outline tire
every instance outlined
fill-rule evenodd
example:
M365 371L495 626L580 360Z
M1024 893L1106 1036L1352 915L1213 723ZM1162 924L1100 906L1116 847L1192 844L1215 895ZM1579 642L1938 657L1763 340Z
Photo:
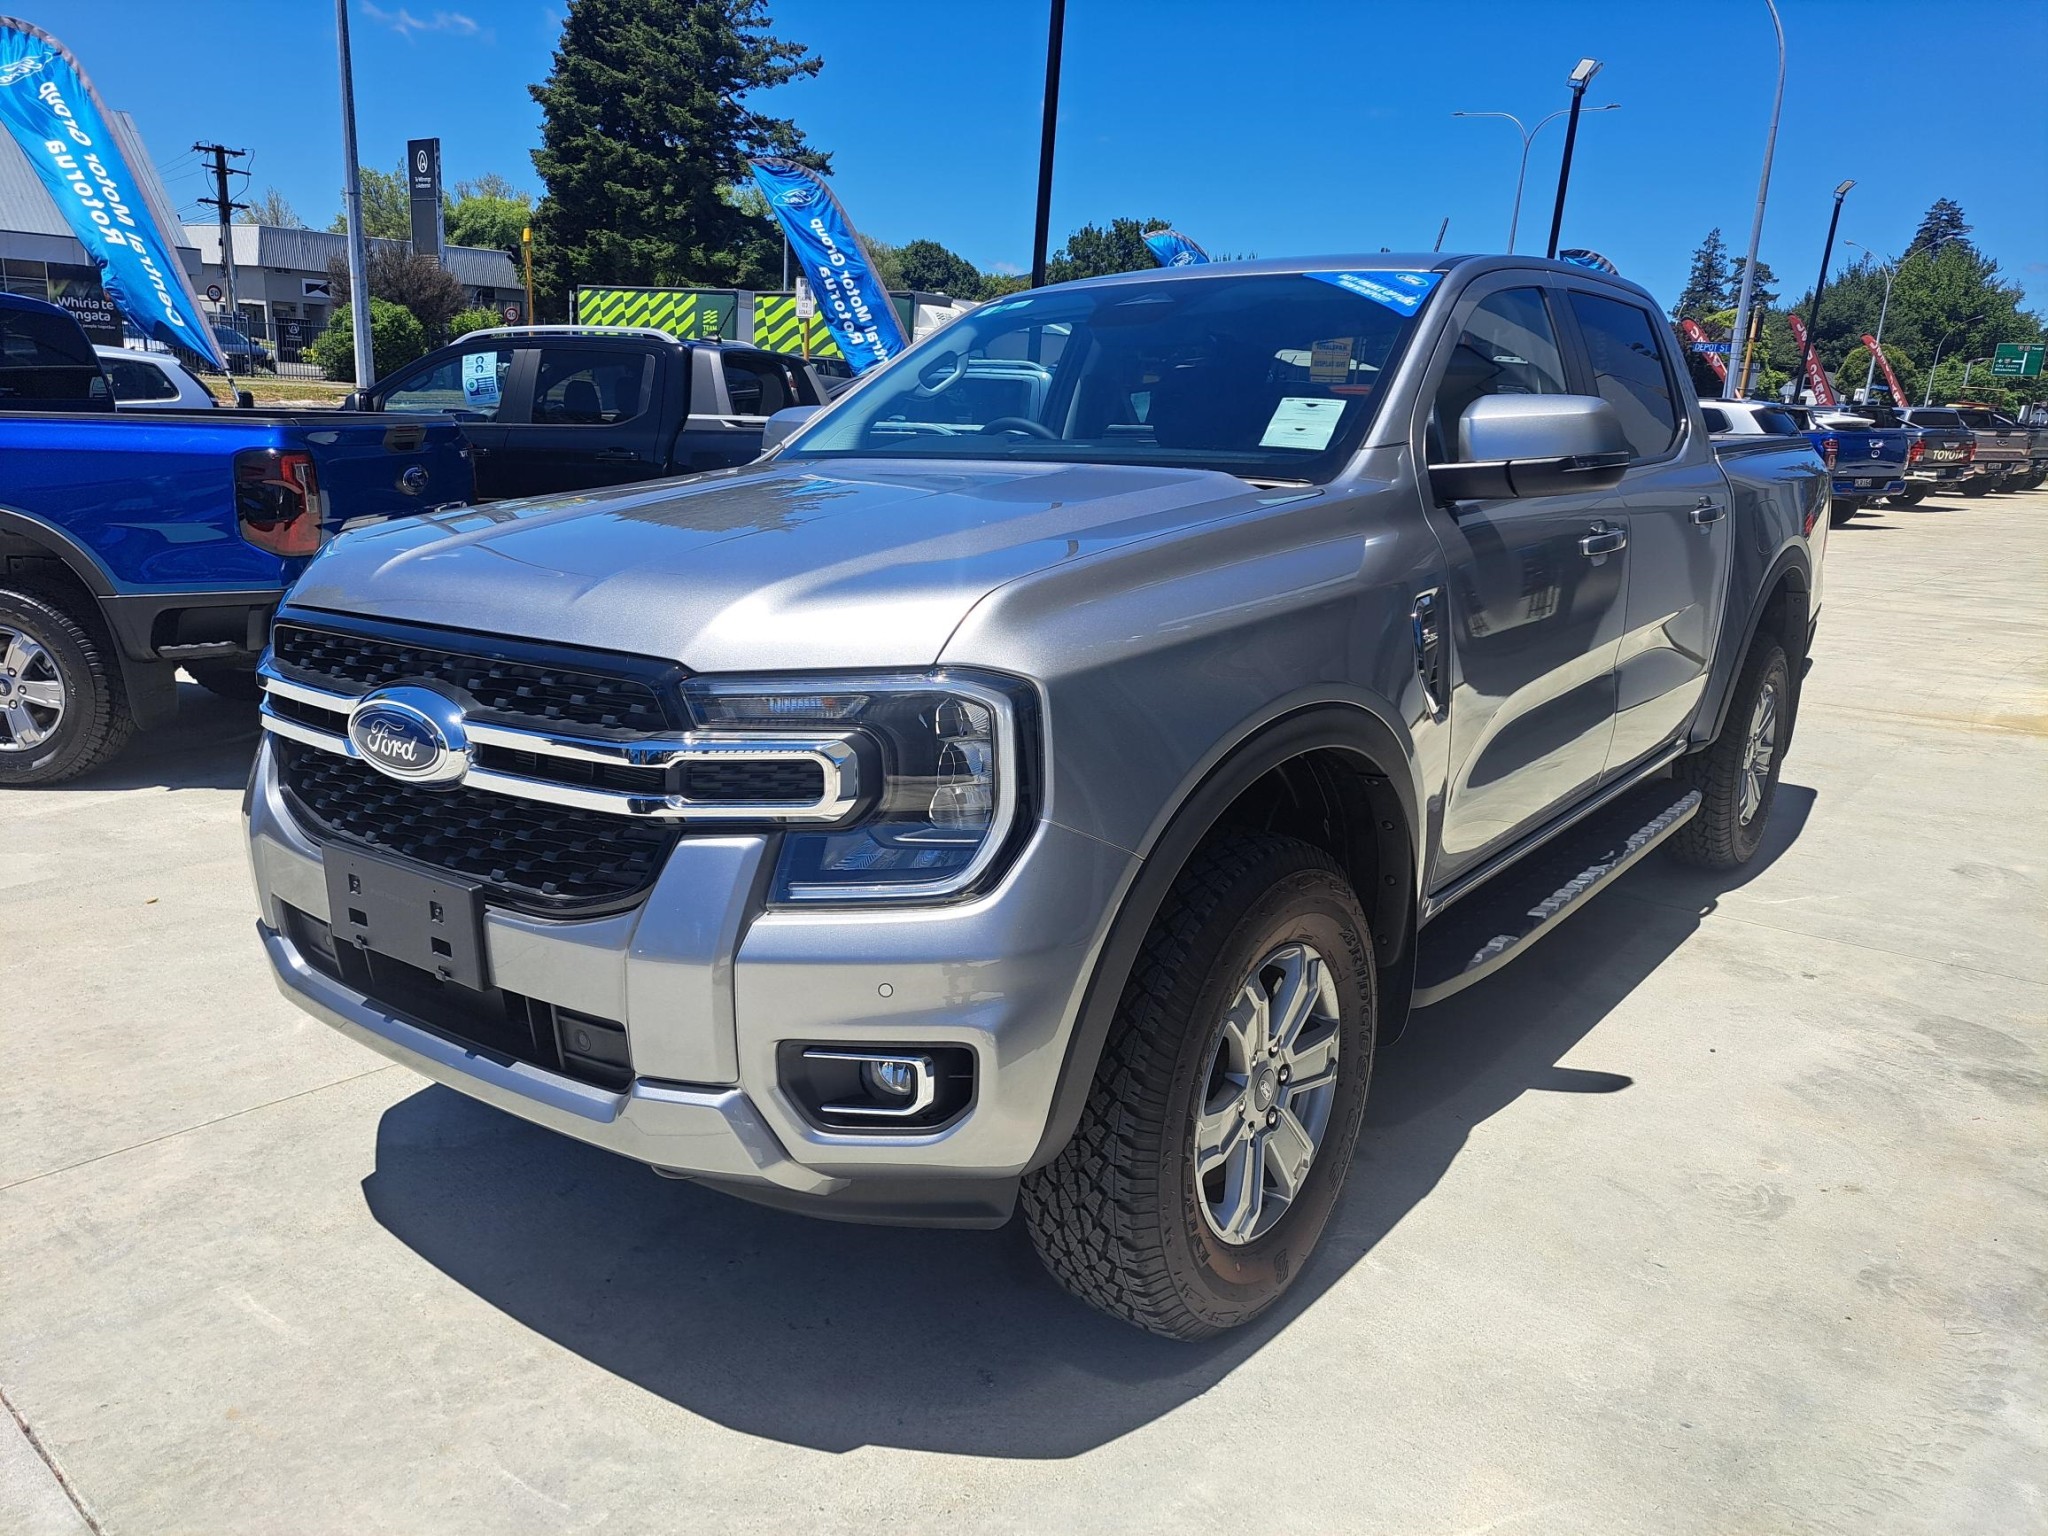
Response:
M1863 507L1860 503L1844 503L1838 501L1830 503L1829 518L1830 528L1839 528L1847 525Z
M242 667L229 664L188 664L185 669L199 686L218 697L239 702L255 702L261 699L264 687L252 666Z
M1669 840L1672 852L1681 862L1704 868L1726 870L1746 865L1760 847L1774 801L1796 704L1786 652L1776 640L1760 636L1745 661L1720 734L1707 749L1685 760L1680 769L1703 797L1699 812ZM1752 744L1761 731L1768 758L1760 773L1753 772ZM1760 710L1767 691L1771 702L1767 718L1760 719Z
M1995 488L1988 477L1974 477L1963 482L1960 488L1962 494L1967 497L1982 497Z
M1353 1156L1370 1081L1378 1006L1371 936L1357 898L1334 859L1308 844L1280 836L1225 834L1204 845L1177 880L1146 940L1121 998L1077 1133L1051 1164L1025 1178L1020 1198L1033 1243L1053 1276L1078 1298L1151 1332L1178 1340L1208 1337L1251 1320L1278 1301L1305 1265L1337 1199ZM1243 1000L1253 993L1305 999L1294 1050L1257 1057L1258 1027L1225 1028L1256 1013ZM1204 1179L1196 1175L1198 1115L1233 1154L1218 1158ZM1304 1143L1310 1148L1305 1177L1297 1164L1291 1201L1270 1169ZM1278 1068L1301 1063L1290 1084L1279 1082Z
M1888 499L1889 503L1896 506L1909 507L1919 505L1929 493L1924 488L1891 495Z
M119 668L97 625L83 623L38 593L0 588L0 727L0 788L55 784L92 771L118 755L133 730Z

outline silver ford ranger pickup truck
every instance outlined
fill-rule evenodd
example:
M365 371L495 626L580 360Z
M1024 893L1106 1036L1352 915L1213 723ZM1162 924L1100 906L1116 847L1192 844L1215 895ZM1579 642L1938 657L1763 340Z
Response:
M289 593L264 664L263 738L246 805L263 943L287 997L352 1038L470 1096L667 1173L782 1207L863 1221L992 1226L1022 1214L1050 1270L1080 1297L1155 1333L1198 1338L1258 1316L1302 1273L1352 1167L1375 1054L1419 1010L1498 970L1660 843L1698 864L1738 866L1758 850L1789 741L1819 597L1829 478L1803 438L1711 443L1659 305L1634 285L1569 264L1432 254L1218 265L1055 286L982 306L815 412L778 418L763 461L690 478L429 515L336 538Z

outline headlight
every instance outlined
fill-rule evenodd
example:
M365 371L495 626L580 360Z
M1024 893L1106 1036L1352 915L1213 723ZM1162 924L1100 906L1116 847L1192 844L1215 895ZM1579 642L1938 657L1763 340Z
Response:
M682 686L699 733L758 735L765 731L840 732L861 748L860 808L842 825L817 830L794 823L785 830L772 895L777 902L941 899L972 891L992 874L1028 823L1036 794L1036 707L1031 689L1016 680L946 671L917 675L786 679L698 678Z

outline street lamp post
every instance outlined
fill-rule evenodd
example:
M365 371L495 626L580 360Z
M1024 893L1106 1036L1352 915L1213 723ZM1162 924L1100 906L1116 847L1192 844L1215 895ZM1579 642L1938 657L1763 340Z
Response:
M1749 334L1749 320L1753 298L1756 266L1786 79L1786 50L1782 23L1774 0L1765 0L1776 33L1778 56L1777 82L1737 309L1733 336L1745 339ZM1723 385L1723 398L1739 398L1748 386L1749 358L1746 349Z
M344 203L347 227L347 261L350 277L351 316L354 351L354 381L359 391L366 390L375 380L366 236L363 223L347 0L335 0L345 162Z
M1451 115L1456 118L1501 118L1512 122L1522 139L1522 151L1516 186L1507 253L1514 254L1528 160L1533 139L1547 123L1570 112L1571 107L1558 109L1542 118L1531 128L1525 128L1517 115L1504 112L1476 112L1456 111ZM1589 110L1600 112L1618 109L1620 103L1609 103Z
M1801 348L1798 367L1794 375L1795 399L1799 380L1805 378L1817 332L1821 300L1826 281L1843 200L1855 184L1853 179L1840 183L1834 193L1833 206L1820 269L1806 324L1806 338Z
M1959 331L1965 331L1983 317L1982 311L1952 326L1944 332L1937 345L1932 361L1929 365L1926 384L1923 393L1923 408L1931 403L1935 371L1938 367L1939 359L1947 341Z
M1548 259L1556 259L1568 182L1575 145L1576 134L1584 93L1589 82L1602 66L1600 61L1583 57L1568 76L1572 94L1546 255Z
M1886 265L1886 280L1879 321L1873 338L1881 349L1893 285L1899 272L1908 261L1924 247L1911 245L1897 260ZM1863 396L1867 403L1874 382L1874 373L1877 362L1876 351L1872 350L1868 356ZM1861 243L1845 239L1845 244L1860 250L1873 257L1877 254ZM1895 406L1906 402L1893 401Z
M1042 107L1041 148L1035 221L1034 250L1031 284L1033 288L1045 285L1049 236L1050 206L1064 28L1065 0L1050 0L1044 96Z

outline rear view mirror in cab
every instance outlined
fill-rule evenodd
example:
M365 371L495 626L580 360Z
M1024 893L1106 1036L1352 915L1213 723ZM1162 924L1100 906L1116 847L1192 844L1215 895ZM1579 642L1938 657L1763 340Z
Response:
M1477 399L1464 409L1457 426L1459 461L1429 466L1432 486L1439 501L1475 500L1604 491L1618 485L1631 458L1620 419L1608 402L1596 396L1496 394Z
M764 455L773 451L804 427L821 408L814 406L794 406L777 411L768 418L762 432L762 451Z

